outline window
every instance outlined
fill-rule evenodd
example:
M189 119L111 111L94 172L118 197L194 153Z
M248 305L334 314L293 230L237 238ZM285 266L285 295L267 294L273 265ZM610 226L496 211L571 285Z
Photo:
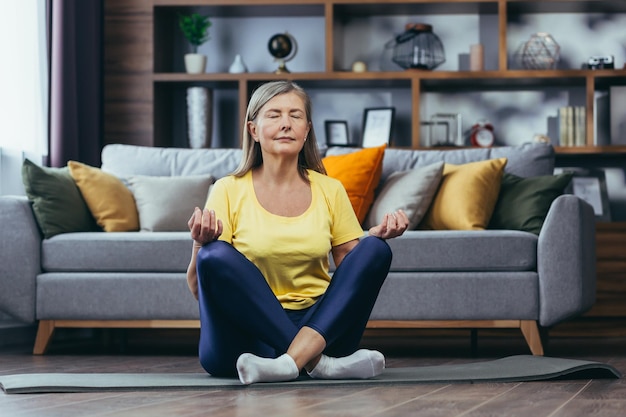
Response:
M48 85L46 39L46 21L45 0L23 0L21 1L0 1L0 15L5 17L0 28L0 53L3 58L0 67L0 120L0 147L47 155L47 109Z
M20 171L22 160L26 155L38 164L48 152L48 88L46 34L46 2L42 0L0 1L0 16L4 17L0 30L0 53L2 58L0 68L0 194L23 194Z

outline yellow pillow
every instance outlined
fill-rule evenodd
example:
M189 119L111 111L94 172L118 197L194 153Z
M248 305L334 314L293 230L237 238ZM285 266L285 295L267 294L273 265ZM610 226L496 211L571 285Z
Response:
M499 193L503 172L507 162L507 158L500 158L458 165L445 164L442 181L433 202L420 227L424 229L443 230L481 230L486 228L492 215Z
M118 178L99 169L76 161L68 161L68 168L96 222L107 232L134 231L139 230L139 220L135 200L130 190Z
M382 162L386 145L379 147L368 148L342 155L334 155L323 158L323 163L328 175L339 180L343 185L346 190L356 215L360 223L363 223L374 200L374 192L379 183L382 172Z

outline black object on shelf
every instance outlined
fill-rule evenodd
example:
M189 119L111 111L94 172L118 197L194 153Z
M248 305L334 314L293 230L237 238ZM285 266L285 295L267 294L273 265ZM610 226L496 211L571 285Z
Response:
M417 69L432 70L445 62L445 54L444 47L440 39L433 31L432 25L420 23L410 23L405 26L405 32L397 36L388 43L386 47L393 47L393 52L392 61L404 69Z

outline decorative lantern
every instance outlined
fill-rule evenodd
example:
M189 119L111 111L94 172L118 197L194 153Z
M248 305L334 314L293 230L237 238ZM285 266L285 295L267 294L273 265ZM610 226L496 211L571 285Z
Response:
M432 70L445 62L445 54L443 45L440 39L433 33L431 25L420 23L410 23L405 26L405 32L392 39L388 44L393 47L393 54L392 61L398 65L405 69L423 69Z

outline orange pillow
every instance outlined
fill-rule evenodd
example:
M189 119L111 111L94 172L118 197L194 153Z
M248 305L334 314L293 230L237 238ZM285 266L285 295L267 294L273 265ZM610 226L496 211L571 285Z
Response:
M362 150L342 155L333 155L325 157L322 161L329 176L338 179L343 185L346 190L356 215L360 223L363 223L374 200L374 193L379 183L382 172L382 163L386 144L380 147L366 148Z

